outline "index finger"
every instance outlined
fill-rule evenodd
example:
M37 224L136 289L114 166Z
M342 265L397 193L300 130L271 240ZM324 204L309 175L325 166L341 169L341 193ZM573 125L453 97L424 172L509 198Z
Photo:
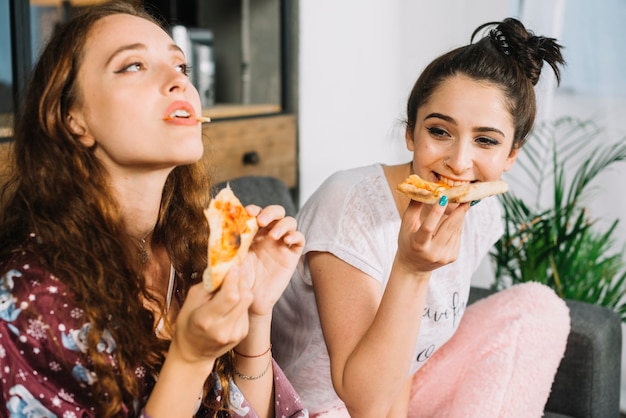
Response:
M441 222L435 234L447 235L450 236L454 235L457 231L462 229L464 221L464 216L468 211L470 207L469 202L460 204L450 212L445 220Z
M423 205L427 208L426 211L426 215L424 218L420 228L421 230L431 236L435 235L438 227L446 210L448 200L446 196L442 196L438 203L429 205Z
M286 214L285 207L278 205L270 205L260 210L260 212L256 215L259 226L263 227L268 225L273 222L284 218Z

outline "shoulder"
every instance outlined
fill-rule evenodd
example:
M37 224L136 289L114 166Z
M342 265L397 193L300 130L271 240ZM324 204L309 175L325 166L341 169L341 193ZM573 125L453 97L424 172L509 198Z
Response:
M56 277L44 268L41 263L38 256L27 247L23 247L15 250L9 257L0 263L0 290L5 291L11 291L14 297L23 300L28 303L36 302L38 299L37 295L46 294L56 294L64 289L65 285Z
M394 252L400 220L397 208L381 165L373 165L336 173L327 179L321 187L304 206L298 216L299 228L306 237L305 254L311 251L321 251L330 253L376 278L382 277L389 250Z
M319 236L325 240L344 232L345 228L354 228L359 225L367 230L381 219L387 219L394 215L395 205L381 166L377 164L353 169L336 172L324 181L303 206L297 216L299 227L309 241Z
M0 262L0 322L4 330L8 330L19 337L21 342L27 334L32 345L34 339L42 343L50 338L60 338L63 331L81 326L84 320L83 311L77 308L74 296L63 282L43 267L38 256L26 248L16 250L8 259Z
M311 210L315 212L323 211L329 208L342 208L356 201L371 201L375 200L388 189L381 165L375 164L336 172L327 178L311 196L304 205L301 212L305 213Z

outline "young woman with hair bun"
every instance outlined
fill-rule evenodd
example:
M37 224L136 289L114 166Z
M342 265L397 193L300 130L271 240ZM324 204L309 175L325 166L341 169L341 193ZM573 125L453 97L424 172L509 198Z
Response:
M414 154L411 162L395 165L375 164L334 173L309 199L296 218L307 242L295 275L274 310L272 338L275 355L313 417L541 417L558 366L564 353L570 325L568 306L550 289L537 283L518 285L467 306L472 274L503 232L501 209L495 196L471 203L453 204L441 199L437 205L422 204L396 192L396 186L413 173L429 181L457 185L498 180L514 163L534 123L536 112L535 87L546 62L560 80L561 46L553 39L535 35L513 18L480 26L472 37L476 41L441 55L427 66L416 81L407 101L406 146Z

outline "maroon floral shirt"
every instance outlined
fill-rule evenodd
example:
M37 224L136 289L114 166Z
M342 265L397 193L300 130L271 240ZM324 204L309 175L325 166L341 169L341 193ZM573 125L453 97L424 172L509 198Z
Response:
M43 269L35 256L27 250L18 250L7 260L0 261L0 416L16 417L57 417L62 418L95 417L97 413L91 388L97 377L92 369L92 363L86 352L86 336L91 325L85 321L84 312L74 304L72 295L61 281ZM308 412L303 408L299 398L275 361L273 367L275 382L275 409L277 417L308 417ZM123 416L143 415L142 408L155 382L154 378L142 366L135 368L135 374L144 394L143 398L124 406ZM240 391L233 385L230 402L232 410L223 417L257 417L253 409L248 405ZM112 336L105 331L99 348L110 355L110 361L114 361L113 354L117 348ZM195 417L213 417L213 412L200 407Z

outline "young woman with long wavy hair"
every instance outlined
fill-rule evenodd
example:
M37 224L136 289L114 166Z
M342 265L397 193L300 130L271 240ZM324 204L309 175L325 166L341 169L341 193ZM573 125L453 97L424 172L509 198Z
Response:
M0 289L2 304L0 319L0 416L149 416L154 417L227 416L306 416L295 393L272 358L269 333L272 308L289 280L304 242L294 220L280 206L248 207L259 223L259 232L244 263L231 269L219 291L208 293L200 282L207 260L207 224L202 211L210 200L210 179L200 161L203 153L201 124L192 117L201 113L199 94L188 79L185 57L163 28L150 15L121 1L92 7L58 28L39 58L15 127L10 177L3 189L0 217Z

